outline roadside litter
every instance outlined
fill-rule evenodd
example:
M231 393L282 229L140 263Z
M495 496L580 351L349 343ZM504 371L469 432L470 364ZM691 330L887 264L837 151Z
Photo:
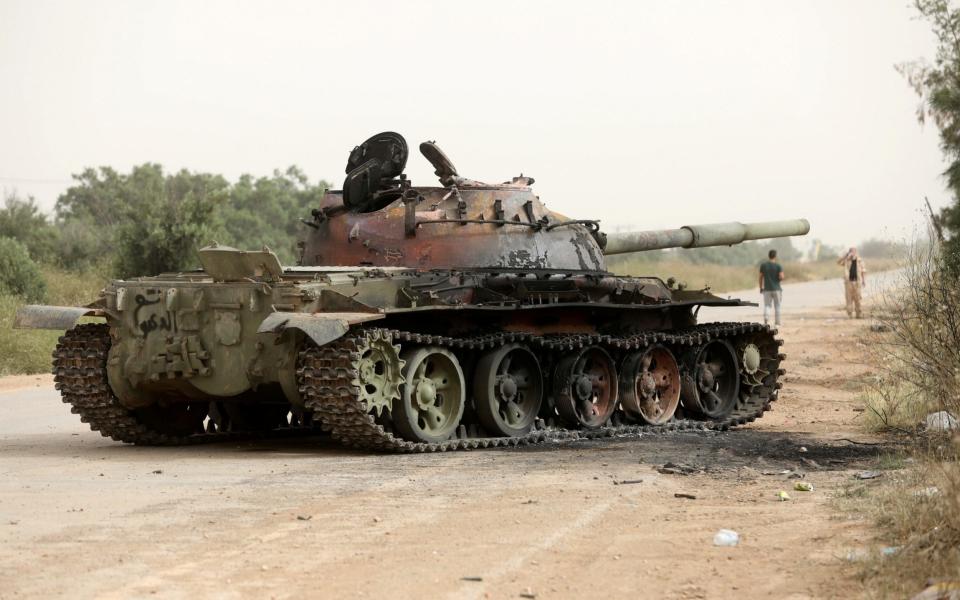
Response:
M720 529L715 535L713 540L714 546L726 547L730 547L738 545L740 538L739 534L735 531L727 529Z
M939 411L935 413L928 414L925 420L926 429L929 431L948 431L960 429L960 423L953 415L946 411Z
M949 581L933 582L927 581L928 587L918 594L912 597L911 600L960 600L960 581Z
M687 475L696 473L702 470L698 467L670 462L668 462L657 468L657 471L662 474L679 475Z
M939 494L940 492L939 488L935 486L931 486L916 491L912 494L916 497L927 498L931 498Z

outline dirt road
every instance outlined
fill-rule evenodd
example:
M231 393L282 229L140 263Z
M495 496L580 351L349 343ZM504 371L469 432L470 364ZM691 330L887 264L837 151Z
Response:
M786 291L787 382L773 411L760 421L736 432L658 435L638 439L564 443L535 448L412 456L379 456L347 451L318 439L165 449L122 446L89 431L60 401L47 379L26 378L0 394L0 597L189 597L594 598L852 597L861 593L843 556L870 538L865 522L838 520L830 506L831 496L878 455L879 448L842 440L871 441L860 432L853 391L856 379L869 371L856 338L869 335L865 321L848 321L838 308L834 288L816 306L790 308L790 295L817 294L799 285ZM720 528L736 529L743 537L738 547L713 547L713 534ZM661 475L656 468L666 462L684 463L698 470L690 475ZM814 492L792 491L795 481L779 472L790 469L814 484ZM788 490L791 501L777 501L779 490Z

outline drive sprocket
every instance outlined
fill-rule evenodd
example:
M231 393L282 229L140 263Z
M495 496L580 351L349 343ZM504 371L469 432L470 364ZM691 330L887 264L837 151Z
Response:
M369 412L381 416L384 409L390 410L394 400L400 399L400 385L405 381L402 372L405 362L400 357L400 345L393 345L391 335L387 330L371 330L368 335L358 337L358 346L356 354L351 363L355 376L351 383L359 389L359 398Z

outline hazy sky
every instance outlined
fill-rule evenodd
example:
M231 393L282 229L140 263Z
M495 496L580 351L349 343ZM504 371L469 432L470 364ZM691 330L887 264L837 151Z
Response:
M221 173L233 179L244 171L259 175L296 163L312 177L341 183L348 151L373 133L389 129L403 133L413 148L422 140L437 139L464 176L497 183L522 172L537 179L534 189L552 209L578 218L601 218L604 229L673 227L690 223L806 217L813 223L813 236L841 245L873 236L901 236L918 220L924 195L936 206L947 202L935 128L916 124L917 98L894 68L896 63L933 55L933 38L905 0L818 1L502 2L49 2L0 0L0 186L34 195L47 210L83 167L107 165L123 170L142 162ZM435 185L432 169L414 149L407 171L417 185Z

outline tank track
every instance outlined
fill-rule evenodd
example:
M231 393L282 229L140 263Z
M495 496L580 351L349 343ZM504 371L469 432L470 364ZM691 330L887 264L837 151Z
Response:
M470 337L452 337L380 329L378 335L388 335L394 342L426 344L457 350L487 350L507 343L521 342L546 351L562 351L597 344L616 351L638 349L661 342L678 348L703 344L716 339L736 341L748 340L758 344L765 373L761 381L742 387L738 403L729 417L721 421L708 421L680 418L658 426L611 423L594 430L572 430L548 426L540 419L527 435L512 437L473 437L461 425L456 439L435 443L413 442L401 439L367 410L359 398L356 367L359 343L373 329L359 329L327 346L305 348L299 353L297 371L300 393L306 405L335 439L348 446L375 451L416 453L527 445L563 440L611 437L633 437L671 431L724 430L754 421L770 408L781 385L777 380L784 372L778 367L785 356L777 351L783 342L774 337L775 331L765 325L745 323L711 323L676 332L651 332L633 336L579 335L542 336L520 333L501 333Z
M360 329L328 346L303 348L298 357L298 382L306 405L335 439L348 446L379 451L404 452L429 452L529 445L554 441L611 437L639 437L646 434L696 430L724 430L758 419L776 398L780 362L786 357L776 352L781 343L767 326L755 324L720 323L702 325L682 332L652 333L628 337L587 335L539 336L520 333L505 333L459 338L380 329L397 342L435 345L457 350L487 350L506 343L523 342L546 351L562 351L595 344L622 351L642 348L655 343L663 343L677 347L697 345L713 340L752 336L761 338L768 374L760 384L743 394L730 417L719 422L680 418L660 426L622 424L614 422L595 430L572 430L549 426L540 419L529 434L515 437L473 437L461 426L457 438L433 444L410 442L399 438L366 411L352 382L356 376L353 365L360 336L372 334L373 329ZM105 324L83 324L72 329L61 337L53 354L53 371L56 388L61 392L62 400L94 430L117 441L142 445L179 445L316 432L311 426L282 428L267 432L221 431L214 427L189 435L174 435L150 429L115 397L107 380L106 363L110 346L109 327Z
M108 383L106 367L108 354L111 343L108 326L102 323L78 325L61 336L53 353L53 373L56 388L60 391L64 403L71 405L71 412L80 416L82 422L87 423L91 429L117 441L142 445L180 445L268 436L317 433L313 426L281 428L268 432L221 431L214 425L208 425L207 430L188 435L175 435L154 430L143 424L132 411L122 405L114 394Z

